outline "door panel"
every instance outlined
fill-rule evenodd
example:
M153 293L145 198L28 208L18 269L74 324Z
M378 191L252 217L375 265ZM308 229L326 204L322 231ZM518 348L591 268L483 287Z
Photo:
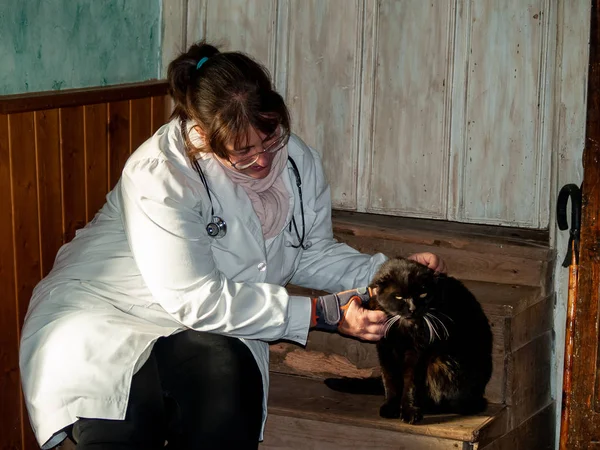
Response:
M562 397L569 396L571 408L567 410L568 422L561 441L561 449L581 449L598 448L600 440L600 376L599 339L598 329L599 323L600 281L600 30L599 26L600 18L599 0L592 0L590 46L590 59L588 79L586 138L583 159L584 176L582 188L582 214L579 256L577 308L575 314L574 350L571 385L571 392L564 392Z
M365 209L370 212L445 219L446 213L448 180L451 82L450 78L453 49L455 2L393 1L380 1L374 13L373 66L372 97L366 96L363 110L373 110L372 128L363 128L369 135L364 151L369 154L371 163L366 169L369 183L363 181L359 187L369 198Z

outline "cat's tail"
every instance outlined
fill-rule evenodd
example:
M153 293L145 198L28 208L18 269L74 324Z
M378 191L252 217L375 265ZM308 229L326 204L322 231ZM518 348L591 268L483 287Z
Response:
M361 378L345 378L328 378L324 380L325 384L331 389L336 391L355 394L374 395L383 395L385 391L381 377Z

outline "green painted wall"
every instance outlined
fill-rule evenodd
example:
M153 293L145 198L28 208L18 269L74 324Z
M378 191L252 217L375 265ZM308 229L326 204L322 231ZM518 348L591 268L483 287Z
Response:
M0 0L0 95L9 94L107 85L148 80L159 77L161 13L160 0Z

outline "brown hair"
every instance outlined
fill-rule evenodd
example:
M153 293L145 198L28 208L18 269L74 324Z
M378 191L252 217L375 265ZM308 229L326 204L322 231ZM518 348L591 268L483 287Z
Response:
M175 103L174 111L171 117L180 119L189 154L193 155L199 152L212 152L223 158L227 158L226 144L233 143L235 149L241 147L247 139L251 128L270 136L281 125L285 140L290 136L290 120L288 110L282 97L273 88L270 76L267 69L247 55L239 52L221 52L214 46L201 41L192 46L169 64L168 73L169 92ZM206 142L200 147L193 146L186 133L186 125L189 120L195 121L206 135ZM197 69L198 62L204 57L209 58Z

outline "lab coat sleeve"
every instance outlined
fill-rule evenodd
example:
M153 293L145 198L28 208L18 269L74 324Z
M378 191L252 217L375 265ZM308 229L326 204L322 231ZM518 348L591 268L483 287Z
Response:
M284 287L263 283L238 283L226 278L216 267L199 205L201 196L195 183L181 170L168 161L159 158L129 162L122 175L121 190L124 226L133 256L144 280L157 303L184 326L200 331L213 332L244 338L265 340L288 339L305 344L310 320L310 300L304 297L290 297Z
M368 286L374 274L387 257L380 253L371 256L359 252L346 244L337 242L333 236L331 213L331 200L330 189L326 179L318 153L311 148L307 147L305 153L305 163L303 168L302 187L313 195L307 197L307 206L315 213L315 220L306 239L312 246L302 252L299 265L290 283L304 287L332 292L338 292L349 289Z

